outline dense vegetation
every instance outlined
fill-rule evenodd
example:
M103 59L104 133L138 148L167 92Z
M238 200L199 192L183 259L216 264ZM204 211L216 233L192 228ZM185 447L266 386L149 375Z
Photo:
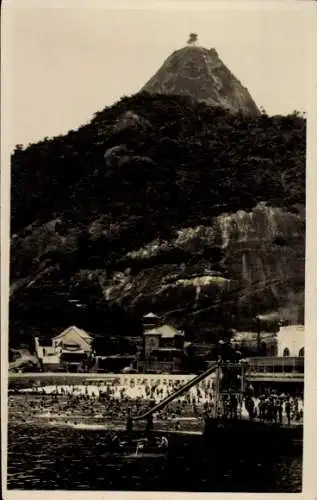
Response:
M185 97L141 94L126 98L96 114L91 122L68 134L32 144L25 148L17 146L12 156L12 234L16 240L22 240L34 230L27 225L42 224L53 219L60 219L55 230L60 234L68 235L71 227L76 237L76 252L61 255L58 249L45 256L60 264L63 276L71 277L77 269L105 268L116 267L129 251L135 250L157 238L171 238L180 227L208 225L216 215L254 207L260 201L295 211L299 205L305 205L305 119L297 114L269 117L264 114L255 118L233 115L219 108L212 108ZM33 273L32 263L15 253L13 245L11 268L11 282ZM11 307L21 319L20 305L23 301L30 323L42 307L34 308L37 301L20 294L13 296ZM87 231L92 223L102 217L103 231ZM63 288L58 274L55 283L55 301ZM187 258L184 252L175 250L174 260ZM52 304L51 294L47 302Z
M96 114L92 122L68 134L29 145L26 149L17 148L12 157L12 233L37 220L45 221L55 213L65 213L81 218L95 212L119 215L144 215L144 206L149 209L148 217L158 223L162 212L168 212L169 221L165 220L166 226L187 222L198 223L220 212L252 207L259 201L264 200L271 204L289 206L305 202L305 120L298 115L250 118L230 114L222 109L212 108L183 97L138 95L128 98L123 98L115 105ZM117 119L127 111L133 111L141 118L131 126L115 126ZM115 151L112 164L105 165L104 154L107 149L122 144L126 147L128 158ZM125 211L117 205L124 203Z

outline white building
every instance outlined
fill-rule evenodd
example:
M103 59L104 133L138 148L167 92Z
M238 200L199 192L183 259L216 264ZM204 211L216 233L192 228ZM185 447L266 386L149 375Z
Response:
M93 337L89 334L83 330L75 326L71 326L63 331L57 336L53 337L52 342L53 346L57 352L61 354L66 353L91 354L92 348L92 343Z
M83 361L88 358L92 351L92 345L93 337L83 330L75 326L71 326L49 341L46 338L44 342L38 337L35 338L35 346L37 357L41 362L44 370L50 370L54 371L63 368L72 368L72 371L76 371Z
M43 343L39 337L35 337L35 349L37 357L42 363L43 368L50 367L50 368L54 367L58 368L60 364L60 355L52 345L48 345L47 341Z
M277 334L277 353L278 357L303 357L304 355L305 330L303 325L290 325L288 326L282 326Z

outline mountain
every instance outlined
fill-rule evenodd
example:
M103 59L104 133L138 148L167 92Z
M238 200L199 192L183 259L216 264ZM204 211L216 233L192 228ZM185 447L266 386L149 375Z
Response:
M188 96L153 95L143 92L122 100L96 114L91 122L67 134L15 149L12 158L10 341L13 346L30 340L32 334L50 335L71 324L104 336L134 334L141 331L140 317L150 311L158 313L174 325L185 328L188 336L199 341L210 340L229 328L255 328L255 315L276 313L290 322L303 321L305 245L305 161L306 121L295 113L288 116L246 116L242 113L233 114L220 107L211 107Z
M251 116L258 116L260 112L248 91L223 63L219 57L215 49L208 49L196 46L187 46L176 51L170 55L156 73L141 90L154 94L181 95L188 95L211 106L219 106L235 113L239 112Z

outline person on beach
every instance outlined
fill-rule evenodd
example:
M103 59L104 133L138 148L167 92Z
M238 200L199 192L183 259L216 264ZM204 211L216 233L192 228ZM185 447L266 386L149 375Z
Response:
M278 406L277 401L273 400L271 404L272 404L273 421L276 423L278 419Z
M283 422L283 408L282 401L279 399L277 402L277 408L278 418L279 424L282 424Z

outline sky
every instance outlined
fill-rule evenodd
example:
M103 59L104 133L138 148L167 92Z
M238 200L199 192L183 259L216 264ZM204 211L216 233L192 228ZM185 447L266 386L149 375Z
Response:
M287 114L296 109L306 112L308 58L307 49L309 42L311 11L292 4L279 8L252 1L252 8L240 8L233 1L230 8L211 2L195 9L180 2L163 2L157 7L157 3L149 1L142 7L134 8L138 3L131 0L128 8L120 8L120 0L115 8L105 1L98 6L78 0L76 6L65 0L62 7L42 0L41 5L25 0L10 3L5 10L4 30L6 82L10 91L7 95L10 120L10 144L26 144L61 134L90 121L94 113L114 103L124 95L132 95L146 83L173 51L185 45L190 32L198 33L199 45L216 49L221 59L249 91L256 102L270 114Z

